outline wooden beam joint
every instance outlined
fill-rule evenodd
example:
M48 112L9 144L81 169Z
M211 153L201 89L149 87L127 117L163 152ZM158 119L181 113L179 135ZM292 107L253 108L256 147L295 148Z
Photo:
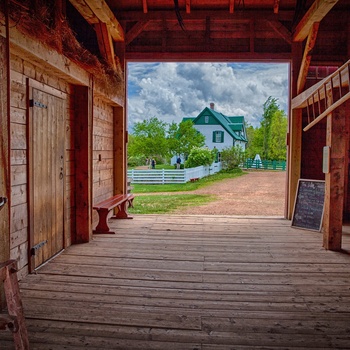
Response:
M307 12L303 17L296 27L293 34L293 41L297 42L298 41L303 41L309 34L312 27L315 22L320 22L328 13L339 0L315 0L314 2Z

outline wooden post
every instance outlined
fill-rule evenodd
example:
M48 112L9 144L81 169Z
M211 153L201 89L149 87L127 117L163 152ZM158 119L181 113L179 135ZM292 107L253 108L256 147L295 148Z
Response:
M345 159L347 152L346 148L348 135L345 118L346 118L346 110L344 104L341 107L337 108L334 112L327 116L327 126L326 145L330 147L330 168L325 177L325 200L323 225L324 229L323 238L323 247L330 250L341 250L342 238L343 207L344 195L344 177L346 164Z
M300 178L301 168L301 164L302 128L302 111L299 109L297 109L292 111L290 122L289 144L288 173L289 182L288 185L288 213L287 215L288 219L291 219L293 212L294 206L297 190L298 185L298 181Z
M301 167L301 154L302 132L302 111L297 109L290 111L287 138L287 177L286 203L285 214L286 218L291 219L293 212L298 183L300 177ZM299 72L302 56L302 47L301 43L293 43L292 48L292 58L290 79L291 93L291 99L297 95L297 83Z
M350 178L349 180L350 172L350 141L348 136L346 147L347 152L345 155L345 163L344 184L344 210L343 221L347 221L347 223L350 219ZM345 129L349 136L350 134L350 121L348 117L346 117L345 121L346 124ZM346 115L349 116L350 110L350 101L347 101L344 106Z
M126 88L125 69L126 71L125 62L125 42L116 42L115 45L115 51L118 56L119 60L120 67L123 73L124 77L122 84L124 84L124 106L114 107L114 194L127 194L127 147L128 137L127 130L126 107Z
M76 208L76 232L74 242L77 243L89 242L92 236L92 149L92 130L93 110L92 106L93 94L93 88L82 86L76 86L75 91L75 166L76 188L75 192Z
M5 1L6 38L0 36L0 60L2 68L0 70L0 197L0 201L3 205L0 208L0 262L7 261L10 257L10 191L11 187L10 174L10 119L10 103L9 99L10 93L9 43L9 31L8 26L7 1ZM4 295L2 281L0 281L0 311L4 305Z
M127 169L126 148L127 146L124 108L120 107L115 107L114 110L114 194L125 194L127 191Z

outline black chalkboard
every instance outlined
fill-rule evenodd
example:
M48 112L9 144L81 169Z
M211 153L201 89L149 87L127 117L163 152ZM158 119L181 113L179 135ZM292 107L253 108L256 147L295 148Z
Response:
M324 205L325 189L325 181L317 180L312 180L300 179L298 183L298 187L296 199L293 214L292 222L292 226L305 229L320 231L322 227L322 222Z

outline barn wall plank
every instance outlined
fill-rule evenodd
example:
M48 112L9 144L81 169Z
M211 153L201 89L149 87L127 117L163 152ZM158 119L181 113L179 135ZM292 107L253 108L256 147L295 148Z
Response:
M113 175L113 107L95 96L94 101L93 146L93 203L100 201L113 195L113 183L114 185ZM96 213L94 213L94 225L96 222Z

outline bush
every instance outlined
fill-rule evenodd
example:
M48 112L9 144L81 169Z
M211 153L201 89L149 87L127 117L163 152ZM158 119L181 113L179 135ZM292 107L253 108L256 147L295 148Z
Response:
M223 168L229 170L237 168L244 162L245 154L243 150L240 146L234 146L230 148L226 148L221 151L221 160Z
M132 167L141 166L146 164L146 157L144 155L140 155L138 156L129 156L128 159L128 167Z
M199 166L211 165L213 162L215 158L215 152L210 150L207 148L193 148L190 153L186 162L185 163L185 167L187 168L191 168Z

